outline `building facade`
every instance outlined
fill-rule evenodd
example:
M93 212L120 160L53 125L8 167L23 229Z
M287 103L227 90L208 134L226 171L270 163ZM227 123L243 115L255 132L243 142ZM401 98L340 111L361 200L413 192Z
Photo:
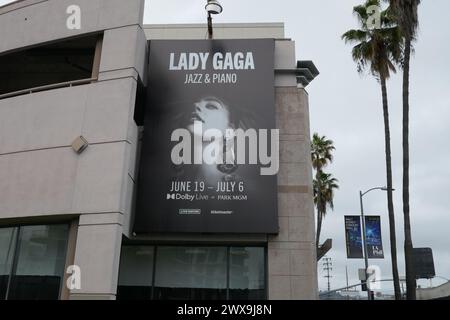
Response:
M308 96L305 87L318 73L312 62L295 60L295 43L285 37L283 24L233 24L215 25L215 39L275 39L275 98L277 127L280 131L280 165L277 194L279 230L278 234L201 234L169 233L133 234L141 139L143 132L141 99L147 87L149 40L167 39L205 39L206 25L143 25L144 0L79 0L75 9L71 0L22 0L0 8L0 157L0 299L299 299L314 299L318 298L312 181ZM68 22L77 11L81 12L79 28L72 28ZM78 284L73 274L80 275ZM74 285L68 289L67 280Z

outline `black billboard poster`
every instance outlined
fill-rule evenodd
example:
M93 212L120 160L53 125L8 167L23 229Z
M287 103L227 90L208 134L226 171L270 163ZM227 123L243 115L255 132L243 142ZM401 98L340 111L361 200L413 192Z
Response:
M363 258L362 238L361 233L361 221L360 216L344 216L345 224L345 231L346 241L347 257L350 259L358 259Z
M384 254L382 241L381 226L381 220L380 216L365 216L365 221L366 235L368 258L371 259L384 259Z
M279 167L279 134L275 122L274 73L274 39L269 39L250 40L164 40L150 41L148 90L146 106L145 125L141 156L134 232L138 234L160 232L219 233L278 233L277 202L277 175Z
M434 263L433 252L431 248L413 248L414 266L414 272L417 279L433 279L436 275Z

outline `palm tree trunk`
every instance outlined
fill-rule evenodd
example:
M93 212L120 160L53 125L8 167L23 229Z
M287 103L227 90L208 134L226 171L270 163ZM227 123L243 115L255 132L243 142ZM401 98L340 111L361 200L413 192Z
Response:
M409 300L416 300L416 281L414 271L413 249L411 233L410 215L409 196L409 80L410 66L411 44L411 37L406 35L405 44L404 64L403 85L403 202L404 224L404 231L405 241L404 246L405 254L406 276L407 298Z
M394 289L396 301L401 299L401 293L399 279L397 259L396 229L395 226L395 218L393 202L392 168L391 151L389 113L387 90L386 80L385 77L381 77L382 96L383 104L384 127L385 131L385 143L386 165L387 186L388 190L387 192L388 208L389 223L391 256L392 264L392 269Z

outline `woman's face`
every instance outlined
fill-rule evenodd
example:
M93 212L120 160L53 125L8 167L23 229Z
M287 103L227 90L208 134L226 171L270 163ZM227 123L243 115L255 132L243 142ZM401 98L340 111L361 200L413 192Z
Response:
M204 99L194 104L194 111L191 116L190 121L188 128L194 134L194 124L197 120L203 124L203 131L211 129L216 129L221 131L225 134L225 130L230 128L230 114L228 110L224 105L217 101L212 99Z

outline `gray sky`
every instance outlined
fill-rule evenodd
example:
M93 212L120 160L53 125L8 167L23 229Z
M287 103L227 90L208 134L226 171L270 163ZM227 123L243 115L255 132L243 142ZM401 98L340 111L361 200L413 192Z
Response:
M249 0L221 0L225 11L213 20L220 23L243 22L285 22L286 36L296 41L297 59L314 61L321 74L307 89L310 95L311 130L334 140L336 146L335 163L327 169L340 180L340 189L336 195L334 212L330 212L324 223L322 237L334 239L334 247L330 255L334 264L332 288L345 287L345 266L349 268L350 284L358 283L357 270L363 267L363 260L346 260L343 224L344 215L359 214L358 190L385 185L384 138L380 86L371 76L362 77L358 75L350 54L351 47L344 44L339 37L348 29L357 27L356 20L352 14L352 7L363 2L354 0L293 0L271 1ZM450 77L448 73L450 65L450 21L447 16L450 9L450 2L446 0L422 1L420 8L420 32L411 68L411 171L411 211L413 243L415 247L433 247L436 271L439 276L450 278L450 241L447 235L450 224L450 165L450 149L447 144L450 133ZM401 73L388 82L391 117L394 185L397 189L395 196L400 274L404 276L403 227L401 192L402 182L401 113ZM204 0L146 0L145 23L205 23ZM391 278L386 199L384 192L375 191L365 197L365 213L382 216L386 259L371 261L382 268L384 278ZM326 282L319 267L319 286L323 291L326 287ZM383 284L384 290L391 291L390 285ZM444 280L435 279L432 284L439 284ZM428 286L428 281L421 281L421 285ZM0 0L0 5L11 1Z

